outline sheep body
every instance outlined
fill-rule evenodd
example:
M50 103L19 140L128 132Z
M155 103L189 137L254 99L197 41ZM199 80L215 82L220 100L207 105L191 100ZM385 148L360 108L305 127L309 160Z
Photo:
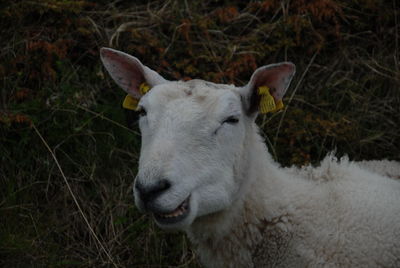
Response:
M272 159L261 140L255 132L252 146L248 146L249 151L258 152L253 154L249 152L249 163L253 163L247 172L250 183L246 191L231 209L196 222L187 231L205 267L400 267L400 184L397 180L375 173L388 166L396 168L399 163L394 161L352 162L345 158L338 160L332 155L328 155L321 163L320 167L280 168ZM392 169L391 174L398 174L396 169ZM370 171L360 166L369 166Z
M396 161L392 161L384 159L382 160L371 160L367 161L365 160L357 162L357 165L374 173L377 173L381 175L386 176L391 178L400 179L400 163Z

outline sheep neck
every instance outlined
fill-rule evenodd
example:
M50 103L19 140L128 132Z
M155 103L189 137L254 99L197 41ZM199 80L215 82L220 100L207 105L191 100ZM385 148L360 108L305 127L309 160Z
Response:
M198 218L187 231L188 236L196 248L202 262L208 267L247 267L253 263L254 255L254 250L263 238L265 227L280 223L286 216L286 212L269 210L265 204L269 202L275 202L274 200L270 200L265 196L268 192L275 193L279 192L283 186L275 178L280 171L276 163L274 163L255 126L247 139L241 159L240 171L236 173L239 178L236 178L241 184L235 201L230 208L220 212ZM225 262L230 259L231 265ZM271 207L280 207L275 204ZM266 180L265 174L269 174Z

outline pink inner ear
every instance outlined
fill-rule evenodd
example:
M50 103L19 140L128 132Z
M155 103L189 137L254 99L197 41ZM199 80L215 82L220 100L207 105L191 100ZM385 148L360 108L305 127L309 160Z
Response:
M288 87L295 70L294 64L289 63L285 63L275 66L268 67L264 70L260 70L260 73L255 77L255 81L254 85L256 89L261 86L267 86L271 89L271 93L276 100L281 100L283 97Z
M101 54L105 66L108 71L117 84L121 87L129 94L136 98L140 98L139 86L145 79L143 74L143 70L139 63L132 58L130 58L126 55L122 54L106 49L102 49Z

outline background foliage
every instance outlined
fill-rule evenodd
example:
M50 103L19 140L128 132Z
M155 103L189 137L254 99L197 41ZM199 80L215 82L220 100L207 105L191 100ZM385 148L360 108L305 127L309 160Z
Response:
M257 66L287 60L297 64L297 74L284 101L287 107L284 111L258 118L272 155L283 165L315 164L333 149L340 156L346 153L353 160L386 158L400 160L400 101L399 34L400 4L395 1L358 0L180 1L143 1L3 0L0 4L0 83L0 266L5 267L171 267L199 267L194 254L190 249L183 234L167 234L156 228L148 217L138 213L134 207L131 188L136 169L140 140L137 128L126 128L124 111L120 107L123 94L104 71L99 60L99 47L106 46L116 48L134 55L169 79L201 78L222 83L245 84Z

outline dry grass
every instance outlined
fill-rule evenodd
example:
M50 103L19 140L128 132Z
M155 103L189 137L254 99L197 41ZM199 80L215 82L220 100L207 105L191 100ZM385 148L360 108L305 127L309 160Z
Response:
M286 110L258 118L272 154L283 165L317 163L328 151L335 150L338 155L348 154L351 159L400 159L400 125L399 10L396 1L349 1L335 0L250 2L246 1L142 1L65 1L49 0L17 1L5 0L0 5L0 76L2 84L0 96L0 248L0 267L200 267L183 234L171 234L160 231L148 217L137 212L134 206L131 188L136 172L140 138L132 113L125 113L119 106L124 95L109 78L100 65L98 51L101 46L110 46L133 54L169 79L201 78L217 82L243 85L257 66L285 60L296 62L298 72L285 100Z

